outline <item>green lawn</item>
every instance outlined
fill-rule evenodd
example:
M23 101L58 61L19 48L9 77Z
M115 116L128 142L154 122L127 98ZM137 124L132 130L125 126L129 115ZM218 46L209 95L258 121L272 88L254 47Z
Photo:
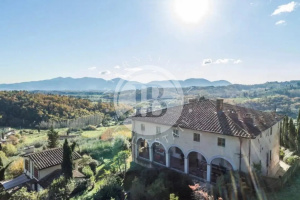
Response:
M82 137L87 138L99 138L103 132L107 129L109 128L107 127L100 127L102 128L97 128L97 130L93 131L83 131L83 133L81 135Z

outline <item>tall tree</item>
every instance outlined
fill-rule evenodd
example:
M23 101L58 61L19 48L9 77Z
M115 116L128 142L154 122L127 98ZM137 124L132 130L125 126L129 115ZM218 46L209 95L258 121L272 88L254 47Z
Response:
M63 145L63 161L61 165L62 169L62 172L66 179L71 179L73 176L73 171L72 154L72 150L68 143L67 139L65 139L65 141Z
M297 125L298 129L299 127L300 123L299 125L300 121L300 108L299 110L297 120Z
M47 136L48 134L48 148L54 148L58 146L58 142L59 136L57 130L56 132L52 126L50 129L50 131L49 129Z
M288 144L288 118L286 115L283 120L282 129L282 134L283 146L287 148L289 147Z
M290 118L289 121L288 136L289 142L289 146L291 149L295 149L296 145L296 129L292 118Z
M283 141L283 124L284 123L280 122L280 132L279 130L280 136L280 146L284 146Z

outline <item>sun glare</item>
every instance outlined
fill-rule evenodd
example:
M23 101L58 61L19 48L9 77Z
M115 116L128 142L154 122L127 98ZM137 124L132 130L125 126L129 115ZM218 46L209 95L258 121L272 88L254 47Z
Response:
M176 14L180 19L181 20L186 23L197 23L207 14L209 7L209 0L175 0L174 5L174 10Z

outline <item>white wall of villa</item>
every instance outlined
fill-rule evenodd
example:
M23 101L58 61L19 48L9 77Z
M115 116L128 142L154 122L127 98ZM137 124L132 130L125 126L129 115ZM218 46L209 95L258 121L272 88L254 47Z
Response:
M222 158L229 162L234 170L240 170L247 173L251 167L253 162L257 163L261 162L263 175L271 175L276 171L279 165L279 122L272 127L272 135L270 135L270 128L262 133L262 137L259 136L255 139L250 139L218 134L179 128L179 137L173 137L172 130L173 129L168 126L146 122L133 120L132 129L135 134L133 138L133 157L136 162L138 157L138 147L137 142L140 138L146 140L151 148L155 142L160 143L165 149L168 154L170 147L177 147L181 149L185 159L184 168L184 173L189 173L189 156L191 152L199 152L198 157L202 155L208 163L207 174L206 180L210 181L210 166L211 162L218 165L221 159L215 159L218 158ZM218 146L218 138L225 138L225 147L221 146ZM200 142L194 141L194 133L200 134ZM166 156L166 167L170 167L170 160L169 156ZM271 160L269 160L269 165L266 164L267 160L266 155L271 152ZM176 154L172 148L173 157L181 158L181 154ZM150 156L149 161L153 162L153 153L150 149ZM161 134L156 134L156 127L160 127ZM141 124L144 124L145 130L141 130ZM240 163L240 150L242 155L241 164ZM221 164L226 165L224 162ZM249 157L250 159L250 165L249 162Z

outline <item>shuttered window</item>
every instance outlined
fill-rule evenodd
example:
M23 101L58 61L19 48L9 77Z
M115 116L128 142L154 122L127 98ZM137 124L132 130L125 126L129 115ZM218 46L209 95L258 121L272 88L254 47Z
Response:
M38 179L38 170L35 166L34 169L34 177Z

